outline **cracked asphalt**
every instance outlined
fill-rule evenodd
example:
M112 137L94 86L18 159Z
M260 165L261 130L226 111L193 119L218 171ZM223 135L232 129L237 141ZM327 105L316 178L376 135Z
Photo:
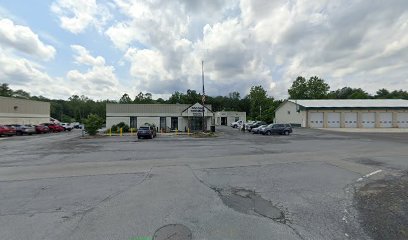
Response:
M296 129L291 136L260 136L242 132L226 127L218 127L218 137L201 139L184 136L160 136L153 140L139 140L131 136L82 139L79 131L57 134L3 138L0 143L0 239L10 240L41 239L103 239L116 240L151 239L156 230L168 224L181 224L190 229L194 239L407 239L408 218L407 177L408 161L408 133L341 133L309 129Z

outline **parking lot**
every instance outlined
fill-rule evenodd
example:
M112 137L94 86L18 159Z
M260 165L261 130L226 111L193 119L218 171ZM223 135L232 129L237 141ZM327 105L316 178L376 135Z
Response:
M79 130L56 134L0 138L0 239L125 239L151 239L157 229L169 224L182 224L190 230L194 239L407 239L408 235L407 205L408 133L360 133L336 132L308 129L294 129L294 133L288 136L275 135L267 136L244 133L228 127L218 127L217 137L195 138L184 135L160 135L152 140L137 140L136 136L106 136L94 138L82 138Z

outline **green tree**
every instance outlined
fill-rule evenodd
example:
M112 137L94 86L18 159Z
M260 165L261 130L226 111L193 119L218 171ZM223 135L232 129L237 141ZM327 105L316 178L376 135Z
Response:
M332 91L328 94L328 98L331 99L367 99L372 97L366 92L360 88L356 88L344 87L340 89L335 90L337 91Z
M30 99L31 97L29 93L21 89L14 91L13 92L12 96L17 98Z
M8 87L10 86L6 83L4 83L0 85L0 96L9 97L11 97L13 94L13 90Z
M259 119L260 116L265 109L267 109L267 100L268 98L266 90L264 90L262 86L252 86L250 90L249 96L250 104L250 115L252 119Z
M97 130L100 129L103 125L103 119L98 116L99 115L94 114L90 114L84 121L84 126L86 131L89 135L93 136L97 134Z
M307 81L304 77L300 76L298 76L294 82L292 84L291 88L288 89L289 98L292 99L308 99L308 95L307 94L308 90L308 86Z
M383 88L384 89L379 89L376 93L375 98L384 99L388 98L390 94L390 93L387 89Z
M330 88L328 84L322 79L321 79L316 76L312 77L307 81L307 94L309 99L322 99L327 98L327 94Z
M127 104L132 103L132 101L130 97L126 92L125 94L123 94L119 101L119 103L123 104Z
M292 99L322 99L327 98L330 87L324 80L319 78L316 76L312 77L307 80L304 77L300 76L292 83L292 85L290 89L288 89L289 98Z

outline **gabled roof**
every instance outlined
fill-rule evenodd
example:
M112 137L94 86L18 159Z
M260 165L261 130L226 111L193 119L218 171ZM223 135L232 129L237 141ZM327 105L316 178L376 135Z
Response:
M289 99L288 101L299 105L306 108L408 108L408 100L398 99L339 99L305 100L301 100Z

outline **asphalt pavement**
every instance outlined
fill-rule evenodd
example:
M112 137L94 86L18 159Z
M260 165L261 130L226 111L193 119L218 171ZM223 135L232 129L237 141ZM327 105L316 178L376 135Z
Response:
M405 239L408 225L405 187L408 164L407 133L341 133L310 129L295 129L291 136L263 136L246 133L227 127L217 127L217 137L205 138L195 138L183 135L173 135L159 136L152 140L137 140L136 136L83 138L80 131L45 135L4 138L0 141L0 239L99 239L116 239L133 240L151 239L157 230L169 224L181 224L191 231L192 239L382 239ZM384 198L380 193L390 194L395 197Z

